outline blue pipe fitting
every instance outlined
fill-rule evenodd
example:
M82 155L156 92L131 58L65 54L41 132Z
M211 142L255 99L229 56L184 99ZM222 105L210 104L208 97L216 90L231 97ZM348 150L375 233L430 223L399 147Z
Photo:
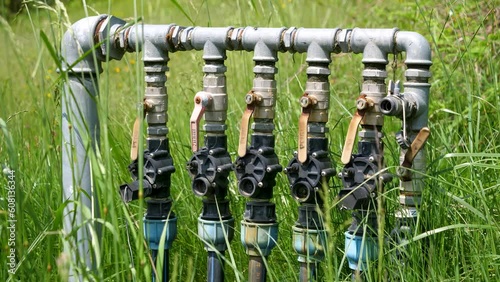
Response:
M217 251L222 252L227 249L227 243L233 239L234 235L234 218L230 218L225 220L216 221L212 220L205 220L200 217L198 219L198 235L205 245L205 249L208 251Z
M166 233L164 247L165 250L170 249L172 245L172 243L175 239L177 235L177 217L165 219L148 219L144 218L144 235L149 244L150 250L158 250L161 240L161 236L166 224Z
M378 252L378 247L376 237L362 236L358 236L345 231L345 253L347 257L350 269L354 270L365 271L367 268L368 262L376 259Z
M298 254L298 261L300 262L309 263L318 262L323 260L325 255L327 246L326 241L327 234L326 230L322 230L302 228L297 226L293 226L293 237L292 237L294 249Z
M254 223L243 220L241 223L241 241L246 250L246 253L251 256L261 256L265 257L270 255L271 251L276 245L278 238L278 223Z

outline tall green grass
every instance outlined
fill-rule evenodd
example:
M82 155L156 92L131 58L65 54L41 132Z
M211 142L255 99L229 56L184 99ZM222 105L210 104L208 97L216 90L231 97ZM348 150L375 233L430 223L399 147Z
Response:
M0 163L16 172L17 231L16 235L17 273L9 277L6 264L8 230L7 225L6 177L0 177L0 280L42 281L64 280L71 265L88 280L109 281L144 281L149 279L152 266L141 230L144 205L138 201L125 206L118 197L118 185L130 180L127 170L131 129L143 88L140 54L127 54L122 61L104 64L104 71L99 80L100 92L98 103L101 126L101 147L92 157L92 170L103 219L93 220L102 226L102 240L93 251L101 257L96 274L87 270L85 266L64 256L62 247L67 238L62 231L60 87L65 75L57 73L54 59L40 34L44 32L58 55L60 38L71 23L86 16L105 13L132 20L141 17L148 23L175 23L183 25L219 26L390 27L416 31L424 35L432 45L433 59L429 122L432 134L427 146L428 160L426 188L420 210L419 228L407 246L409 260L404 264L390 259L396 253L393 246L384 246L384 260L374 262L368 280L394 280L401 276L406 281L500 281L500 195L498 191L500 184L500 59L500 3L496 1L332 1L250 0L223 1L154 0L150 1L71 1L47 6L40 2L29 2L26 10L7 21L0 18L0 118L1 132ZM170 252L172 281L201 281L206 279L206 253L196 234L201 201L193 195L189 177L184 167L190 156L188 121L192 107L192 98L202 87L202 54L198 52L179 52L170 55L168 82L171 148L177 171L173 176L172 191L179 235ZM305 56L301 54L280 54L276 108L276 149L282 165L286 165L297 146L298 102L305 85ZM333 56L331 67L330 151L340 171L339 159L347 128L361 84L361 55L343 54ZM296 281L299 265L291 246L291 227L297 217L297 203L290 198L286 176L279 174L274 194L280 224L279 241L268 260L270 281ZM228 147L234 159L237 146L240 120L245 103L243 98L252 85L252 53L228 51L227 74L229 102L228 123ZM341 184L336 178L327 196L326 213L329 249L322 271L325 281L350 281L350 274L344 254L344 232L349 224L350 214L336 207L335 198ZM231 246L231 256L227 255L226 276L228 281L246 281L247 257L239 241L239 226ZM400 126L399 120L387 119L384 127L387 164L393 172L399 161L393 134ZM397 207L397 184L394 180L382 196L386 204L384 234L388 234L394 224L394 212ZM231 174L230 197L232 213L238 222L242 217L245 200L238 194L234 176ZM399 56L394 76L389 64L390 79L402 79L403 61ZM376 268L384 269L383 275L377 275Z

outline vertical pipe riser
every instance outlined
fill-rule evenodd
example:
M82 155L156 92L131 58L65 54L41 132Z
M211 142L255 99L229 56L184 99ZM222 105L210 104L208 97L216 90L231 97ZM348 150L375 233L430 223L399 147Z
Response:
M63 141L62 169L63 201L69 201L64 210L64 229L67 234L73 233L73 227L82 225L76 233L75 240L65 243L65 249L70 252L76 246L78 251L71 254L74 261L82 261L91 269L96 267L92 259L93 255L90 246L93 239L91 235L91 228L98 232L94 234L100 235L100 227L81 223L92 219L84 218L84 214L90 214L94 217L99 217L98 201L94 196L91 174L90 152L94 150L100 140L99 123L96 104L96 95L97 83L88 76L80 77L70 75L64 87L62 99L62 127Z

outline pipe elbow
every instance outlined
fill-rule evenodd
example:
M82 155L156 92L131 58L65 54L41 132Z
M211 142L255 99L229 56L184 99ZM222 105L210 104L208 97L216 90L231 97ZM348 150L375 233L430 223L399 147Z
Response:
M430 66L432 65L431 56L431 49L429 43L425 37L418 33L414 32L402 31L398 31L395 36L396 40L396 47L397 51L402 51L406 52L406 56L405 65L417 65Z
M98 60L96 63L91 53L82 58L81 57L87 52L94 49L95 43L94 39L98 25L107 18L107 15L101 15L84 18L78 21L71 26L64 34L61 43L61 53L63 60L61 67L62 67L62 71L68 71L72 73L99 73L103 71L100 62L103 58L100 48L95 48L95 54Z

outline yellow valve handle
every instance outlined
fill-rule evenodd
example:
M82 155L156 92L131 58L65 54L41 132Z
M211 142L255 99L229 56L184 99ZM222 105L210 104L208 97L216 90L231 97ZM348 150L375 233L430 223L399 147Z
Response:
M140 124L141 120L140 118L136 118L135 122L134 122L132 135L131 146L130 157L132 161L138 160L137 159L138 155L138 151L140 130Z
M199 122L201 118L205 111L206 107L208 103L208 99L202 99L205 98L209 98L207 97L202 97L202 95L197 94L194 99L195 106L193 110L192 114L190 118L190 123L191 143L191 147L193 152L194 152L198 151L199 145Z
M298 141L298 160L301 164L302 163L306 162L307 158L308 147L307 142L307 138L308 134L307 129L307 125L310 114L310 110L305 108L304 108L299 119L299 123L298 134L299 132Z
M350 162L355 141L358 127L363 119L366 111L373 106L373 102L365 97L367 96L363 94L356 99L356 104L357 110L353 116L349 125L345 142L341 158L341 162L344 164L348 164Z
M346 138L341 158L341 162L344 164L348 164L350 162L353 148L355 141L358 127L364 116L365 111L363 111L357 110L354 115L350 122L348 129Z
M404 162L403 160L402 166L406 168L411 168L414 159L418 152L420 151L430 135L430 131L428 127L423 127L419 132L408 149L404 157Z
M254 103L252 103L247 105L246 109L243 114L240 126L240 133L238 151L238 156L243 157L245 156L247 148L248 131L250 119L254 111L255 107Z
M308 135L308 131L307 127L309 119L311 112L311 107L317 103L315 97L311 96L310 97L308 93L304 93L300 100L300 105L301 103L302 109L301 116L299 117L298 138L298 149L297 156L299 163L303 163L307 161L308 145L307 139Z
M262 97L258 93L257 95L252 89L245 97L245 101L247 104L246 110L244 111L240 126L240 132L238 150L238 156L243 157L246 155L248 136L250 119L255 109L256 103L260 102Z
M131 144L130 158L133 161L137 160L138 156L139 147L140 127L141 118L137 117L134 123L133 128ZM151 107L149 104L144 101L143 104L143 108L144 114L142 120L145 116L147 112Z

